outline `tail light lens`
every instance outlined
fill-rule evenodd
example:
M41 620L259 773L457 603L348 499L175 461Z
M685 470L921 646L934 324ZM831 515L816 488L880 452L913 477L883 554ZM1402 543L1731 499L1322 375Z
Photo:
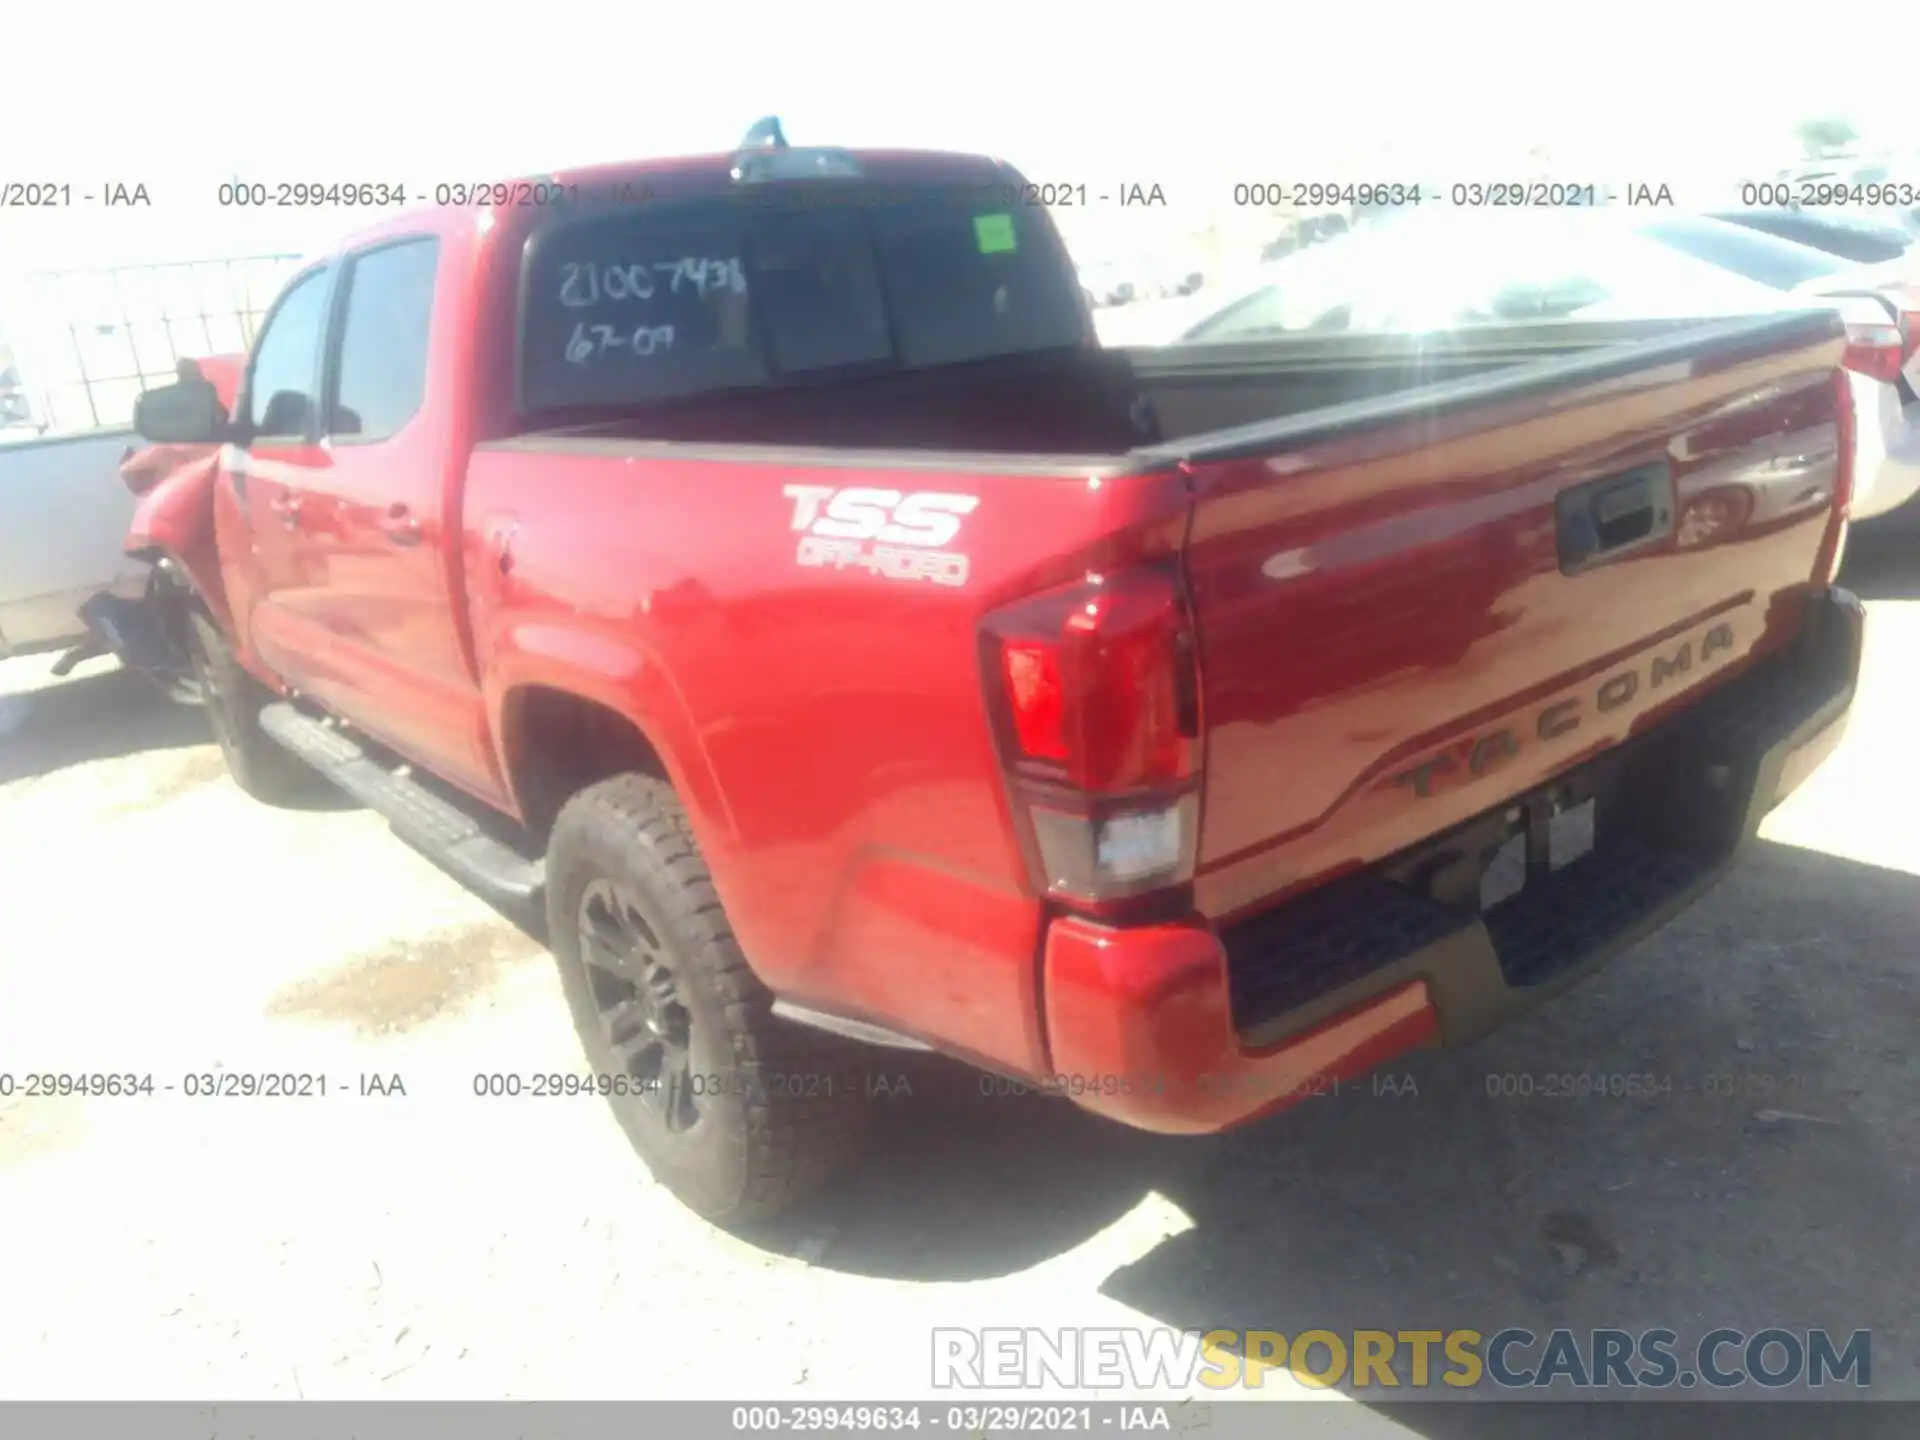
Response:
M1063 901L1095 908L1190 882L1197 836L1197 791L1200 755L1197 664L1192 626L1176 569L1154 565L1049 591L992 614L982 628L982 661L1002 757L1038 889Z
M1886 383L1898 381L1907 356L1907 339L1902 326L1891 323L1867 323L1849 322L1847 326L1847 346L1842 363L1847 369Z
M1190 632L1176 579L1155 569L1045 594L994 617L988 624L999 641L999 668L1006 695L1018 763L1084 791L1106 793L1182 779L1191 773L1195 740L1182 711L1193 703L1182 673L1190 668Z

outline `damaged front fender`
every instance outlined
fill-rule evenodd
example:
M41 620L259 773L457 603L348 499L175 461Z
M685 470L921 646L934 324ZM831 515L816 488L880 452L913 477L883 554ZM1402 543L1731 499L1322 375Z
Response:
M214 491L219 469L219 446L193 447L198 453L176 464L138 499L123 549L131 556L154 562L167 558L177 565L189 587L206 603L224 630L230 630L224 584L220 573L214 523ZM123 469L141 465L145 455L135 455Z

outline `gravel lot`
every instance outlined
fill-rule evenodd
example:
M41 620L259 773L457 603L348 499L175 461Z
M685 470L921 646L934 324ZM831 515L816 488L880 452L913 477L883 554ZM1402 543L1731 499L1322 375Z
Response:
M1133 1134L1049 1102L981 1099L971 1079L939 1063L913 1066L914 1098L888 1101L871 1157L841 1192L751 1242L711 1231L650 1184L599 1101L478 1100L474 1073L578 1068L554 973L538 943L351 808L282 813L247 802L226 780L198 713L164 706L134 677L96 666L61 684L37 661L0 666L0 1071L315 1072L329 1077L325 1100L0 1100L0 1397L900 1397L926 1394L932 1325L1166 1324L1210 1328L1604 1326L1873 1328L1875 1391L1920 1395L1917 999L1920 781L1904 754L1920 692L1920 545L1858 537L1850 564L1873 609L1868 669L1848 741L1723 887L1589 985L1473 1049L1420 1059L1401 1095L1323 1100L1221 1140L1177 1141ZM1671 1075L1667 1099L1489 1100L1488 1075L1626 1071ZM1741 1077L1739 1096L1681 1094L1716 1073ZM398 1077L406 1094L359 1094L361 1076Z

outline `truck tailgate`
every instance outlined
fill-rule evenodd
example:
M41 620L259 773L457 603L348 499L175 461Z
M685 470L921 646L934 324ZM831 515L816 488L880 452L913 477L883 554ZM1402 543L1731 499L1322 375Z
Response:
M1202 912L1220 919L1392 854L1548 781L1792 638L1803 597L1839 540L1834 500L1846 469L1836 379L1843 339L1832 314L1808 311L1754 322L1714 323L1648 344L1617 347L1209 437L1181 455L1195 498L1186 564L1199 637L1206 759L1196 898Z

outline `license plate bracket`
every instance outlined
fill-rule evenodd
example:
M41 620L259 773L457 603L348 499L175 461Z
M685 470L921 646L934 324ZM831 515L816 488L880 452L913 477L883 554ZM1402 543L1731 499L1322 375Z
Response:
M1596 834L1596 799L1541 795L1530 798L1517 808L1513 832L1491 859L1480 879L1480 911L1488 912L1593 851Z

